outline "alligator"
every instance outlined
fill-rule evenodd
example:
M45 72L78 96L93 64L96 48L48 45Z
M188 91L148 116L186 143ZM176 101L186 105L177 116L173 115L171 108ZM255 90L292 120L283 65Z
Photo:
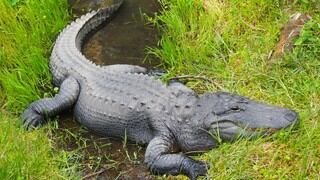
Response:
M221 140L226 141L232 141L240 137L254 137L266 134L275 130L290 126L298 121L298 114L294 111L289 109L258 102L242 96L225 92L210 92L199 95L182 83L176 81L166 84L162 83L159 79L149 74L148 70L139 66L124 64L117 64L105 66L96 65L85 57L81 52L84 41L88 34L109 20L122 4L123 0L113 5L84 15L74 21L63 30L58 37L53 48L49 64L50 70L53 75L53 84L59 88L59 92L53 97L38 100L30 104L22 114L23 125L28 131L37 128L45 124L50 118L68 109L73 108L74 116L78 122L93 132L104 136L120 138L126 136L131 141L147 145L144 160L150 171L156 174L186 175L191 179L195 179L199 176L206 176L209 167L206 162L187 157L186 152L197 151L205 151L218 146Z

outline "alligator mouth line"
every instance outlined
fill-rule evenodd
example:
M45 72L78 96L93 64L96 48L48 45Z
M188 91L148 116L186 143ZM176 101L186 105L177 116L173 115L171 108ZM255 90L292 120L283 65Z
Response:
M265 136L269 134L272 134L278 131L280 129L275 128L261 127L256 128L252 128L247 126L242 125L242 124L227 120L222 120L224 121L215 122L211 124L211 134L220 135L228 135L230 136L237 135L240 137L248 137L252 138L260 136L264 137Z

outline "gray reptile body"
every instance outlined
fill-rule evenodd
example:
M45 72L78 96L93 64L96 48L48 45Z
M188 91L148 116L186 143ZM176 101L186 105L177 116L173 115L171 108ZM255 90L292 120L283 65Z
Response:
M223 92L209 93L199 96L182 84L177 82L167 85L147 74L147 70L139 66L127 65L121 65L99 66L89 61L81 52L82 43L87 34L104 22L121 6L122 1L108 8L89 13L74 21L61 32L55 43L50 60L50 66L55 85L60 87L60 92L53 98L42 99L34 102L25 110L22 116L23 122L27 129L35 128L45 123L49 117L54 116L67 109L74 108L74 115L79 122L91 130L104 136L121 137L126 135L129 140L148 145L146 150L145 161L152 172L159 174L184 174L193 179L200 175L206 175L207 167L204 162L194 160L178 152L195 151L202 151L216 147L218 143L212 135L218 133L223 140L232 140L240 136L254 136L258 133L251 129L264 128L280 129L288 126L297 121L297 114L291 110L256 102L244 97Z

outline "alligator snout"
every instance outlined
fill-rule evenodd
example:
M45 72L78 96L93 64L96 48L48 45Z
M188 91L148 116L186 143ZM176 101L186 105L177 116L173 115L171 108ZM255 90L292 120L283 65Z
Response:
M213 132L218 131L222 138L226 140L235 139L240 136L250 137L258 135L263 135L268 134L277 130L289 127L297 123L298 121L298 115L295 111L285 108L268 104L255 101L245 97L233 94L223 92L219 92L211 95L212 100L213 104L213 118L209 118L208 122L210 122L206 124L210 124L210 128Z
M298 115L295 111L289 110L291 112L286 113L284 117L284 118L290 122L294 123L294 122L298 121Z

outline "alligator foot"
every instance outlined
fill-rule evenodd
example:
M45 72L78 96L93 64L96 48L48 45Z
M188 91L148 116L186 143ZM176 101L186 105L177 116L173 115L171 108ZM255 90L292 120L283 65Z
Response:
M209 168L209 166L205 162L194 160L190 158L188 158L185 165L184 165L186 169L186 175L192 180L197 180L195 179L199 176L205 176L207 175L207 171Z
M171 137L165 136L161 137L156 137L152 140L150 142L147 148L145 156L145 161L152 172L156 174L169 174L174 175L183 174L187 176L192 180L196 180L197 176L206 176L208 167L205 162L194 160L188 157L183 154L171 154L170 149L175 145Z
M37 112L32 108L29 108L25 110L22 116L22 120L24 128L30 130L36 128L40 126L46 122L44 117Z
M22 115L23 126L28 130L31 130L40 126L47 122L48 118L56 115L64 110L68 109L69 108L74 104L78 97L80 89L78 83L74 78L70 77L69 77L63 81L60 88L60 92L52 98L47 98L39 100L34 102L26 109Z
M158 78L159 78L164 75L168 73L166 72L168 71L161 69L151 68L153 69L149 69L146 74L150 76L152 76Z

